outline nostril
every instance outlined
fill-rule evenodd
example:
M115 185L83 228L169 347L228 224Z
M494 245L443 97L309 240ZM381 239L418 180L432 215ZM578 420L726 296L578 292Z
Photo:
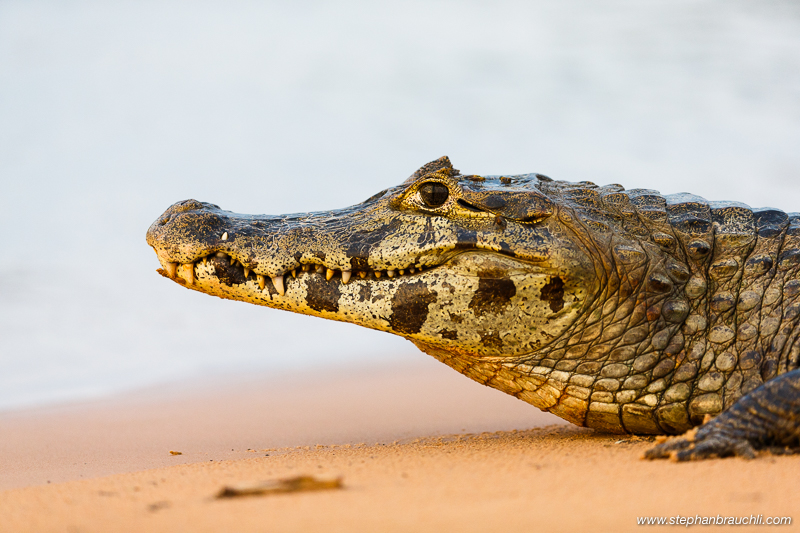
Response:
M167 224L171 219L172 215L167 215L167 216L163 218L159 221L159 225L161 225L162 226Z

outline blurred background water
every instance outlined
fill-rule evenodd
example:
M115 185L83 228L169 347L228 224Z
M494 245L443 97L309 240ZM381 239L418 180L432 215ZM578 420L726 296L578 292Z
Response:
M445 154L466 174L539 172L561 179L653 188L800 212L800 4L792 0L602 1L595 0L414 2L83 1L0 0L0 409L101 396L123 390L210 375L328 369L426 356L402 339L349 325L216 299L183 289L155 274L157 260L143 239L149 224L173 202L193 197L237 212L277 214L345 207L401 181L424 163Z

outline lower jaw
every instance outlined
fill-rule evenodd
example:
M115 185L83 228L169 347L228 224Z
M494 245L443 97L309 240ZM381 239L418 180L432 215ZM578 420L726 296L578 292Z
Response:
M387 298L383 305L376 304L364 296L365 290L389 292L398 284L408 280L409 276L392 278L372 279L351 278L348 283L343 283L340 277L331 278L313 268L308 271L297 270L296 277L285 276L281 287L277 287L269 277L262 277L252 273L245 277L240 266L230 266L227 260L213 259L208 261L178 266L173 277L164 269L157 270L160 274L187 288L210 295L327 319L352 323L373 329L394 333L387 318L391 313L390 303ZM417 272L414 278L428 274Z
M313 270L296 272L296 278L284 276L281 293L272 281L249 272L246 276L242 268L220 257L171 270L159 270L163 275L190 289L223 298L354 324L437 346L443 350L483 358L514 358L530 354L559 333L552 328L562 326L557 322L548 330L549 317L534 318L528 315L540 289L552 275L539 266L528 264L497 254L465 252L448 260L446 264L410 275L376 279L352 277L345 284L340 277L329 277ZM500 305L493 300L487 304L484 300L494 298L491 285L483 287L485 279L486 272L502 276L505 283L515 279L517 294ZM558 320L575 315L581 302L566 302Z

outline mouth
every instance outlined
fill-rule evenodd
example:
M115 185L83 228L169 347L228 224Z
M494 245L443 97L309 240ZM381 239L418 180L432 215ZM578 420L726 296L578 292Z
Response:
M247 264L247 257L217 249L200 252L200 256L190 262L166 262L164 254L159 257L162 266L158 273L187 288L221 298L345 322L395 334L447 350L457 349L458 353L480 356L504 357L521 355L550 342L568 328L580 312L586 298L586 291L580 279L572 280L548 266L527 262L498 253L475 250L460 250L439 256L436 264L418 264L434 258L427 256L412 259L404 268L342 270L318 259L297 260L279 275L271 276Z
M315 276L324 278L326 282L339 280L342 284L348 284L352 279L375 280L385 280L413 276L435 267L419 263L411 264L403 268L376 270L369 269L349 270L335 269L320 263L301 261L298 266L275 276L259 273L257 269L249 266L234 255L219 251L203 256L194 262L184 263L161 261L164 269L158 269L159 273L180 283L192 286L196 284L199 277L211 277L225 285L243 284L252 281L256 283L261 291L268 295L276 294L284 296L292 279L304 276Z

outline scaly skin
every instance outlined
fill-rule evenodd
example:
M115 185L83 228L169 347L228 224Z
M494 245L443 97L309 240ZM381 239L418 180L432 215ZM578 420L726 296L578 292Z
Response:
M486 177L461 175L445 157L424 166L401 185L382 192L361 204L338 211L280 216L241 216L192 199L172 205L150 228L146 237L164 268L159 272L186 287L217 296L353 323L407 337L424 351L476 381L498 389L577 424L611 432L676 435L730 408L742 397L772 379L777 385L754 400L768 410L780 403L778 424L785 429L769 436L775 425L749 433L728 431L726 445L707 445L697 453L680 455L677 450L695 449L696 439L662 444L653 457L697 458L732 453L750 446L795 446L800 430L800 327L800 216L773 209L752 209L740 203L712 202L687 194L663 196L657 191L556 181L537 174ZM733 422L751 428L760 424L739 414Z

